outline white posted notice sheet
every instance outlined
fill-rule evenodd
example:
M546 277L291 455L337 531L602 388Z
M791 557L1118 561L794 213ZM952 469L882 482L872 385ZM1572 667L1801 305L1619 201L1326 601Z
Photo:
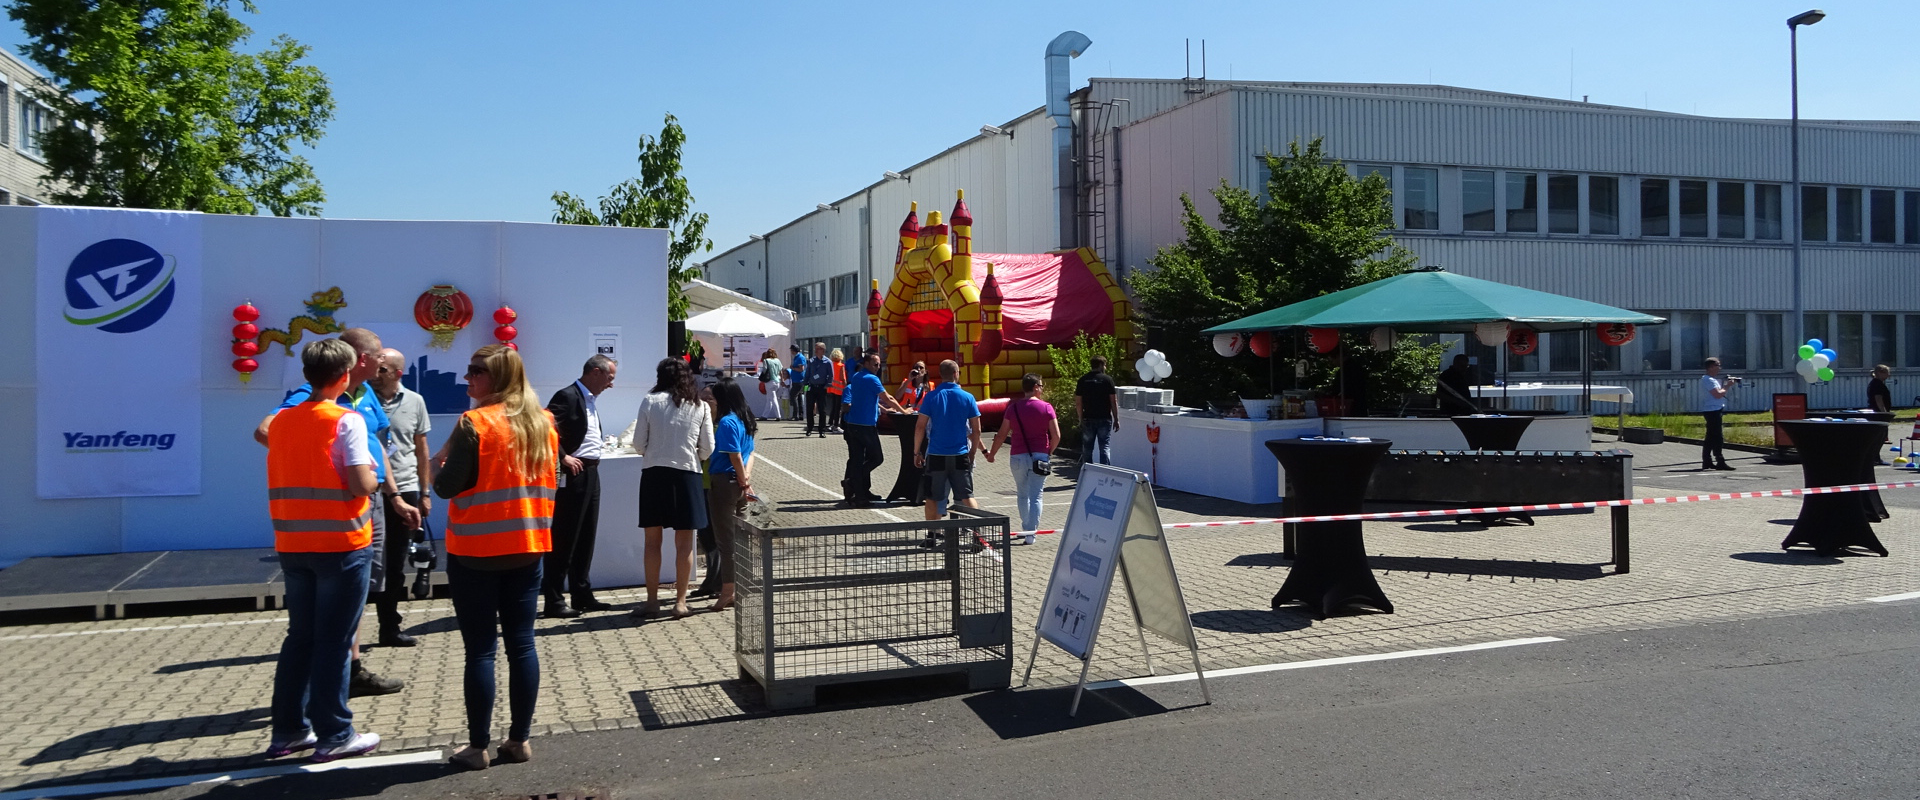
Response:
M1050 579L1038 627L1039 635L1083 661L1088 657L1104 610L1123 533L1132 510L1136 473L1084 464Z

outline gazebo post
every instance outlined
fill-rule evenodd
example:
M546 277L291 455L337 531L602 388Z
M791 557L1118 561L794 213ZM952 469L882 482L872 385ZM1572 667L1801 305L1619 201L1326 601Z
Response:
M1581 395L1583 414L1589 416L1591 426L1592 408L1592 398L1591 389L1593 385L1591 351L1592 343L1595 336L1595 326L1590 323L1582 329L1582 374L1583 386Z

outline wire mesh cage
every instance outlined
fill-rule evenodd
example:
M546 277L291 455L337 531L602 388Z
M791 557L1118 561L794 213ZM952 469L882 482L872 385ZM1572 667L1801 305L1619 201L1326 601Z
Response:
M735 538L736 658L743 678L756 680L765 688L768 704L775 709L811 706L819 685L947 673L965 673L972 690L1009 686L1012 666L1011 576L1006 557L1010 525L1007 517L956 506L951 519L862 525L764 529L744 520Z

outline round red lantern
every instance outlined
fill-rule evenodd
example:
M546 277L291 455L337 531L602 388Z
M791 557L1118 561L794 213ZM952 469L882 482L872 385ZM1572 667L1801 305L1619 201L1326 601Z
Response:
M233 327L231 331L232 337L236 340L252 340L257 338L259 334L258 327L248 322L241 322Z
M1273 350L1271 333L1263 331L1253 334L1248 341L1248 346L1254 355L1262 358L1269 357Z
M1636 334L1636 327L1629 323L1609 323L1599 326L1598 335L1601 341L1611 346L1621 346L1633 340Z
M1336 329L1324 328L1309 329L1309 336L1310 344L1317 353L1329 353L1337 349L1339 342L1339 333Z
M493 318L496 323L503 326L508 325L517 319L517 314L514 310L507 306L503 305L493 313Z
M450 285L435 285L417 297L413 310L416 324L433 334L430 345L441 350L450 350L456 334L471 322L473 315L473 308L470 298L463 292Z
M1537 349L1538 341L1538 333L1532 329L1518 328L1510 331L1507 340L1507 346L1512 354L1522 356L1531 354Z
M517 329L510 325L501 325L495 329L494 336L502 343L509 343L517 337Z
M239 358L232 362L232 368L239 373L240 380L244 383L250 383L252 373L258 369L258 362L249 357L260 353L260 347L256 340L259 334L258 327L251 323L260 317L260 311L248 301L233 308L231 315L237 322L231 330L232 338L231 352Z
M231 348L231 352L236 356L243 358L250 357L256 355L260 352L260 348L256 342L249 340L241 340L235 342Z
M233 309L232 314L233 318L242 322L251 322L258 319L260 315L259 310L249 302L246 302Z
M232 362L233 369L240 373L241 381L250 383L251 373L257 370L259 365L253 358L241 358Z

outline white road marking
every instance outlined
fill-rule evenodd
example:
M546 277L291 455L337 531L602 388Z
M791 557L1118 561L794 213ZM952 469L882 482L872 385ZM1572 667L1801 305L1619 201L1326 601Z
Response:
M1869 598L1866 602L1886 603L1920 598L1920 592L1910 592L1873 598Z
M80 784L0 792L0 800L16 800L144 791L188 785L222 784L236 780L305 773L314 773L440 762L444 751L436 750L378 756L350 758L322 764L306 762L287 763L222 773L208 773L104 783Z
M281 616L276 618L206 623L199 623L91 630L57 633L0 636L0 641L12 641L42 639L117 633L160 631L201 628L277 623L287 622L287 617Z
M1279 671L1402 659L1564 641L1557 637L1534 637L1457 646L1271 664L1207 671L1207 677L1216 678ZM1104 681L1090 684L1086 688L1093 690L1193 681L1197 675L1190 673Z
M839 496L830 490L806 479L791 470L768 458L763 453L756 457L756 463L764 463L771 466L788 475L801 483L818 491L830 498ZM886 511L871 507L869 510L893 522L904 522L905 520Z

